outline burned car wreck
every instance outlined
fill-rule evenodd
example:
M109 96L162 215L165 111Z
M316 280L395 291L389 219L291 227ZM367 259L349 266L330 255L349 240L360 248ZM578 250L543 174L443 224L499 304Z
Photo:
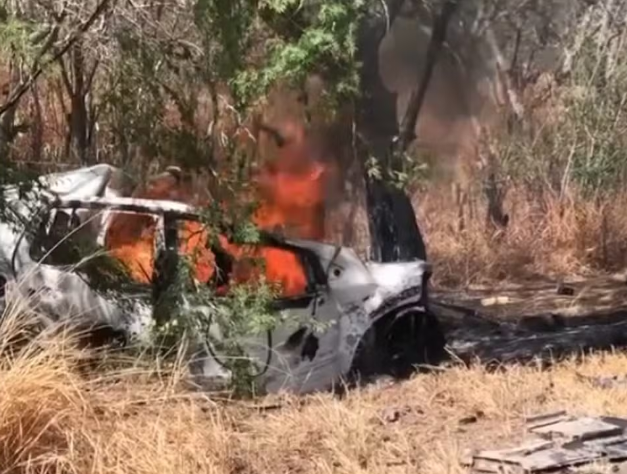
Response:
M161 296L174 279L177 265L170 265L181 256L182 241L190 235L182 231L181 222L201 222L201 209L181 202L130 197L111 184L121 171L106 164L41 177L42 189L35 203L21 199L16 188L8 187L3 190L6 210L23 225L0 221L0 309L12 291L27 297L38 306L38 312L53 321L71 320L98 331L107 328L130 344L146 339L160 308ZM406 375L415 364L431 362L442 355L445 342L437 321L428 311L427 286L431 267L424 261L393 263L363 262L352 249L310 240L284 238L269 232L263 232L259 247L262 256L278 252L299 268L296 280L278 267L265 274L291 286L290 291L278 296L273 305L277 312L299 321L314 320L323 325L323 330L315 330L305 323L296 327L292 324L279 325L268 334L256 336L245 344L247 354L260 368L261 385L266 392L288 391L302 393L328 389L347 378L379 374ZM74 239L89 241L93 247L108 252L113 250L106 237L117 214L153 222L149 260L154 264L144 277L133 277L114 294L98 291L100 276L86 278L81 269L90 260L67 249ZM198 381L228 380L230 374L215 347L205 337L198 337L190 361L190 374ZM229 259L214 258L210 263L217 268L202 280L203 284L220 286L233 270ZM177 294L176 306L185 308L187 294ZM211 249L217 257L219 249Z

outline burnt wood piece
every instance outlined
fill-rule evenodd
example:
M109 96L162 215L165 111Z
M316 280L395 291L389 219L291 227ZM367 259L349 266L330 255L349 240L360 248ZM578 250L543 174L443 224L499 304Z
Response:
M540 415L536 415L525 419L525 423L528 430L532 430L538 428L554 424L559 421L569 420L572 418L568 416L566 411L562 410L561 411Z

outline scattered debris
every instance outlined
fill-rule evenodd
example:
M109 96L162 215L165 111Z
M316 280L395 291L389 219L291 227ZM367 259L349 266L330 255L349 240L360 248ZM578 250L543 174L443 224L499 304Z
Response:
M383 410L379 418L382 423L387 424L391 423L395 423L404 418L408 415L412 414L411 408L407 406L401 407L389 407Z
M485 307L487 306L502 305L506 304L510 302L510 298L507 296L494 296L496 297L483 298L481 301L481 305Z
M592 385L597 388L607 389L616 388L627 388L627 375L623 375L609 376L605 377L599 376L591 377L593 376L585 376L577 373L578 378L587 381Z
M480 418L481 420L485 415L482 411L478 410L473 414L465 416L460 419L459 420L459 424L464 425L472 424L478 422Z
M518 447L500 450L477 451L466 453L461 461L475 473L528 474L548 472L572 472L567 469L599 462L617 463L627 461L627 419L608 417L575 417L561 411L526 419L526 429L532 436Z
M561 282L557 284L556 293L559 295L570 296L574 296L575 292L575 288L572 286L567 285L562 282Z
M519 329L535 331L552 332L561 330L566 327L566 322L564 317L558 314L551 313L537 315L520 318L517 322L517 326Z
M387 423L392 423L396 422L400 420L402 414L400 409L395 408L391 407L384 410L381 416L382 420Z

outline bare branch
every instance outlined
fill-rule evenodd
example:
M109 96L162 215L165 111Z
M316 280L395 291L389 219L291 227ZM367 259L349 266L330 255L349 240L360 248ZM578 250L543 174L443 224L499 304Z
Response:
M274 139L277 145L281 148L286 145L290 141L282 135L278 129L270 125L260 121L257 125L259 130L266 133Z
M446 38L446 33L449 22L458 7L458 0L446 0L439 15L435 20L426 56L425 66L422 78L417 89L413 91L408 104L406 112L401 123L399 138L397 148L401 153L405 152L411 143L416 138L415 129L418 117L423 104L430 81L439 55Z
M386 4L386 0L383 0L383 2L386 7L386 11L388 18L388 22L387 29L389 30L394 23L395 20L399 14L406 0L392 0L387 3Z
M72 83L70 79L68 71L64 61L62 61L60 57L58 61L59 62L61 74L62 79L67 91L71 95L73 90Z
M100 64L100 60L97 58L95 58L91 69L87 75L86 88L90 91L97 71Z
M102 0L87 20L80 24L76 30L67 38L62 46L58 49L54 55L46 60L41 62L29 76L11 95L4 104L0 105L0 116L15 106L20 101L22 97L33 85L44 71L52 64L57 61L68 52L73 45L79 40L82 35L88 31L91 26L108 8L112 0ZM41 51L39 57L43 56L47 51ZM52 44L47 48L52 49Z

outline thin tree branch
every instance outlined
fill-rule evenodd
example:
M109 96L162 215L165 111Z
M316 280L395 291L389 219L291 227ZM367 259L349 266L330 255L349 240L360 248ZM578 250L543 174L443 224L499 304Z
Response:
M458 7L458 0L446 0L439 15L435 20L426 56L425 66L422 78L417 89L412 92L407 108L406 112L401 123L400 132L397 144L397 151L403 153L407 150L412 141L416 138L415 129L418 117L426 96L426 93L437 61L443 45L446 39L447 28L450 20Z
M73 90L72 81L71 81L64 61L62 61L60 57L58 61L59 62L61 74L62 79L67 91L70 96L73 95Z
M31 87L48 66L59 60L64 55L65 55L84 33L88 31L91 26L98 18L107 9L112 0L102 0L88 19L80 25L75 32L73 32L65 42L52 57L40 63L34 72L30 74L29 78L20 85L6 102L0 106L0 116L13 107L20 101L22 97Z
M86 87L87 90L91 90L96 73L100 64L100 60L96 57L92 66L91 70L88 74L87 76Z
M406 0L392 0L386 3L386 0L383 0L387 10L388 21L387 28L388 31L394 23L400 12Z
M280 148L284 147L290 140L282 135L278 129L266 123L260 121L256 124L259 130L266 133L275 140L276 144Z

